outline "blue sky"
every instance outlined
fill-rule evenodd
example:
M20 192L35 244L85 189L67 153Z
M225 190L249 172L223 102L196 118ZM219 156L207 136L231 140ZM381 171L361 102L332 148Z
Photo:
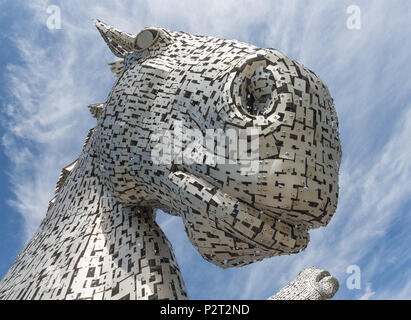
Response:
M78 156L88 131L95 123L86 106L105 100L115 79L106 64L115 60L90 20L96 18L129 32L136 33L146 26L159 26L174 30L239 40L263 47L276 48L310 68L327 84L334 99L339 118L343 155L340 177L340 198L337 212L327 227L311 231L311 242L305 251L297 255L271 258L242 268L224 270L204 261L188 241L180 219L159 212L158 220L172 243L191 298L196 299L266 299L294 278L301 269L314 265L329 270L340 282L340 289L334 299L411 299L411 238L410 234L411 186L411 62L411 3L407 1L291 1L187 1L56 1L0 1L1 48L0 53L1 82L0 91L0 179L1 214L0 233L0 278L4 274L32 235L44 216L61 169ZM45 24L49 16L46 10L49 5L58 5L61 10L61 30L49 30ZM347 29L347 7L357 5L361 11L361 28L356 30ZM349 289L345 283L350 275L345 272L350 265L358 265L361 271L361 289Z

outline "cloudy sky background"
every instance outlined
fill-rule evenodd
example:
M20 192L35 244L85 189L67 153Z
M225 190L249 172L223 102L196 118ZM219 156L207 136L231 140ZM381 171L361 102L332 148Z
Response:
M61 168L77 158L88 131L95 123L86 105L105 101L114 80L107 64L115 59L90 20L96 18L129 32L136 33L146 26L159 26L174 30L239 40L263 47L276 48L313 70L328 85L335 102L340 124L343 158L340 174L340 196L338 210L328 226L311 232L311 242L305 251L297 255L272 258L246 267L224 270L204 261L188 241L180 219L160 212L158 220L172 243L191 299L266 299L294 278L301 269L314 265L328 270L340 280L340 289L334 299L411 299L411 215L411 75L411 1L291 1L230 1L79 1L12 1L0 0L0 69L0 135L1 139L0 168L0 278L4 275L45 215L48 203L52 196ZM49 5L58 5L61 10L61 29L51 30L46 26ZM357 5L361 11L361 28L353 31L347 27L347 7ZM361 289L349 289L347 267L357 265L361 271Z

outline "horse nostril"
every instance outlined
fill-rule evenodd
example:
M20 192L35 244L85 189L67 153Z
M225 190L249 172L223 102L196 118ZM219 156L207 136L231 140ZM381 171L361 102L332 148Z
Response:
M272 62L263 57L258 57L260 58L246 61L240 68L233 86L231 93L238 109L244 114L251 117L262 116L266 116L273 113L277 104L278 99L276 81L273 72L273 67Z
M251 94L247 86L246 91L246 101L245 105L248 113L254 115L258 115L258 111L259 111L255 106L255 99L252 93Z

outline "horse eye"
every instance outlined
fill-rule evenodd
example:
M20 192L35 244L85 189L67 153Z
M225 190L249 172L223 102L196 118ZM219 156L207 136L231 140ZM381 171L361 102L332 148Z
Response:
M157 30L149 28L150 29L145 29L140 32L136 37L135 42L135 49L138 50L143 50L148 48L152 46L157 40L159 36L159 32Z

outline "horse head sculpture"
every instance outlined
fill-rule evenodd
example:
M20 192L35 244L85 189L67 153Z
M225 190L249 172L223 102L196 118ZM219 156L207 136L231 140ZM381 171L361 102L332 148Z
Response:
M236 41L200 36L158 28L146 28L136 35L126 33L95 19L96 26L112 52L121 59L109 65L117 79L105 103L91 104L90 109L98 124L91 130L79 159L65 168L58 183L56 195L38 232L0 284L0 298L83 298L87 299L112 298L184 298L186 293L171 246L155 222L155 208L182 217L189 240L205 259L223 268L244 265L270 257L301 252L309 242L309 229L327 225L336 209L338 196L338 174L341 157L337 115L327 87L312 71L274 49L265 49ZM34 250L47 251L51 255L48 266L64 275L60 289L46 288L49 271L30 260L42 261ZM45 279L39 291L27 289L30 279ZM78 230L83 230L81 240L73 239ZM82 254L74 250L74 242L83 249ZM79 226L75 232L71 226Z

